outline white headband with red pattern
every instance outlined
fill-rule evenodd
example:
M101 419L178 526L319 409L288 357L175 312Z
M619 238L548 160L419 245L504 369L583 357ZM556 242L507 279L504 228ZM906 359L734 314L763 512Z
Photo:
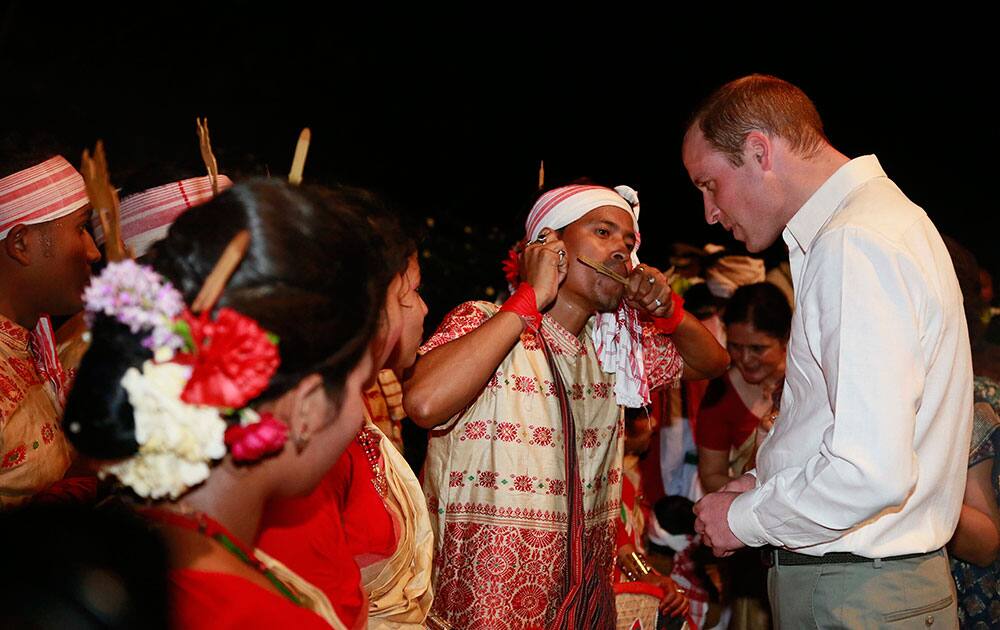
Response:
M5 239L12 228L19 224L31 225L48 222L68 215L86 206L89 201L83 178L80 174L64 157L58 155L39 164L0 179L0 240Z

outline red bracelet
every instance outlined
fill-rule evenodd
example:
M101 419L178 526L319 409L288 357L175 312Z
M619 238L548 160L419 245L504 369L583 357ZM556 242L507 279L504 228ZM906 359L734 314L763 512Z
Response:
M683 308L684 302L683 298L675 292L671 294L671 298L673 305L673 310L672 314L669 318L653 317L654 326L660 331L666 334L673 334L683 319L685 315Z
M532 286L526 282L522 282L512 296L506 300L500 310L502 312L512 312L518 315L522 320L525 326L537 332L541 324L541 315L537 307L536 295Z

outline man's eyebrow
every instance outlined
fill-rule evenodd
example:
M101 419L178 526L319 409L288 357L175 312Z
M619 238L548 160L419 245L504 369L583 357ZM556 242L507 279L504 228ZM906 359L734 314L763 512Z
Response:
M634 231L631 229L622 230L619 225L615 223L605 219L597 219L594 223L609 227L614 231L622 231L626 237L630 237L634 239L635 235Z

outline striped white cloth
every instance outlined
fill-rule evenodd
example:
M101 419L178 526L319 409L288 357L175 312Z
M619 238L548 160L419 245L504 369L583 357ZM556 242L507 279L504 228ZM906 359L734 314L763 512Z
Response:
M649 389L645 368L642 341L642 326L636 311L626 305L624 299L615 313L597 313L592 337L602 369L607 373L616 373L615 394L617 403L631 408L650 404ZM526 221L526 241L535 240L543 228L560 229L578 220L591 211L604 206L623 208L632 218L636 241L631 257L632 267L639 264L637 253L641 241L638 224L639 201L637 192L628 186L618 186L614 190L596 185L570 185L548 191L537 200Z
M120 220L122 239L136 257L143 256L153 243L165 237L170 226L177 217L187 210L210 200L213 196L210 177L206 176L173 182L131 195L122 200L120 206ZM102 228L95 216L94 225L95 242L100 246L104 244L105 236ZM220 192L232 186L233 182L221 173L218 177L218 185Z
M65 158L57 155L39 164L0 179L0 240L5 239L12 228L19 224L31 225L47 222L66 216L86 206L89 202L83 178Z

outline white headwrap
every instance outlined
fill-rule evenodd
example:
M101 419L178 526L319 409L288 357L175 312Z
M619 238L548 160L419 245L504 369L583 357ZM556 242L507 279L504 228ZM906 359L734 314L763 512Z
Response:
M43 162L0 179L0 241L5 240L12 228L19 224L32 225L53 221L71 214L86 206L89 201L83 178L64 157L57 155ZM67 393L65 373L59 361L52 322L48 315L44 315L38 321L32 333L33 339L38 346L41 356L41 365L45 377L53 384L62 404Z
M600 365L605 372L616 374L615 392L617 404L638 408L649 403L649 389L645 371L642 343L642 328L635 310L627 306L623 299L616 313L597 313L592 336ZM637 242L630 257L633 267L639 264L637 253L641 239L638 226L639 204L637 192L628 186L618 186L613 190L595 185L572 185L550 190L537 200L526 221L526 233L528 243L537 238L543 228L560 229L578 220L594 209L605 206L617 207L628 212L632 219Z
M152 244L164 238L174 220L187 210L208 201L214 197L210 176L204 176L174 182L143 191L124 198L120 205L121 238L137 258L142 256L148 251ZM99 247L104 243L105 237L100 221L94 216L93 225L95 241ZM226 176L220 173L217 180L218 190L223 191L231 187L234 183Z
M5 239L11 229L18 224L30 225L51 221L69 215L84 207L89 202L83 178L63 156L55 156L41 163L0 179L0 240Z
M729 255L721 258L706 272L706 280L709 290L714 296L729 299L739 286L764 282L765 278L765 266L763 260L746 256Z
M692 543L695 537L691 535L681 534L672 534L661 527L656 517L650 519L647 531L647 536L650 541L660 546L668 547L679 553L683 551Z

